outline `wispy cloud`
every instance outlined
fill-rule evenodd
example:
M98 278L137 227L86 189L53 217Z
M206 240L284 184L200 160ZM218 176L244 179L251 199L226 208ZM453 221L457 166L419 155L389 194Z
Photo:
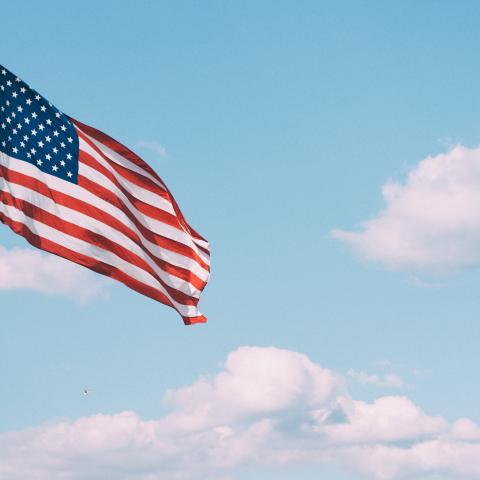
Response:
M436 290L444 288L449 285L445 282L441 282L428 280L412 275L407 280L408 283L418 288L429 290Z
M385 209L372 219L363 223L363 228L358 231L334 230L331 233L333 237L344 242L365 259L381 263L389 268L431 272L435 274L456 271L463 268L480 265L480 148L471 149L460 145L453 148L446 153L424 159L410 171L404 184L388 181L381 190L386 204Z
M375 365L380 368L386 370L392 369L393 365L391 361L387 359L382 359L375 362Z
M347 376L362 384L369 384L383 387L400 388L404 388L408 385L397 375L392 373L387 373L379 375L372 374L362 371L357 371L353 369L349 369L347 372Z
M153 152L157 157L161 158L165 158L167 154L166 150L164 146L158 142L154 141L140 141L135 144L136 149L137 148L144 149Z
M10 249L0 246L0 290L27 289L49 295L62 295L68 297L81 304L100 298L105 298L108 293L108 282L82 267L56 256L42 253L33 249L17 248Z
M341 376L316 364L300 353L275 348L243 347L231 352L218 375L201 378L191 385L167 392L165 399L173 411L157 420L142 420L136 413L129 411L113 415L101 414L0 435L0 477L15 480L34 478L38 480L99 480L112 475L119 480L137 479L214 480L237 478L244 466L265 469L327 464L339 466L376 480L386 480L434 475L448 475L452 478L478 478L480 474L480 427L469 418L461 418L451 425L441 417L429 415L404 396L380 396L370 403L352 398Z
M427 368L423 368L415 367L412 372L413 374L414 375L419 378L425 378L429 377L432 373L432 370Z

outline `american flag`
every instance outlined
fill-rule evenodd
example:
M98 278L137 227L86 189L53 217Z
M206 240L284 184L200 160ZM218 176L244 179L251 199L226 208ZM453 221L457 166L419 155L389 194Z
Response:
M117 280L138 292L176 309L186 324L205 322L206 318L197 308L200 295L209 278L209 244L187 223L171 193L158 175L145 162L129 149L107 135L64 114L19 78L0 65L0 220L33 245Z

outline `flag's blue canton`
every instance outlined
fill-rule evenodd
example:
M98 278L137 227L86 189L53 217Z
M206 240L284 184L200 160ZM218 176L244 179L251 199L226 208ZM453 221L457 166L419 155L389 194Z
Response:
M68 118L34 90L17 77L0 65L0 151L12 157L29 162L44 172L72 183L77 183L79 143L78 136L74 127Z

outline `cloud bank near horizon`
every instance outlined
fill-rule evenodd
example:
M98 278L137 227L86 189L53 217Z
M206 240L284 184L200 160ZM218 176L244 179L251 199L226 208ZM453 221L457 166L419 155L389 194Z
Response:
M369 403L352 397L346 389L345 379L338 374L313 362L304 354L272 347L241 347L229 354L221 371L214 376L202 377L193 384L167 392L164 400L172 408L169 414L156 420L143 420L133 411L112 415L101 414L0 435L0 477L14 480L28 478L39 480L99 480L111 475L120 480L201 480L239 479L245 469L333 465L376 480L415 478L429 474L444 474L459 478L479 478L480 428L471 420L462 418L451 424L441 417L429 415L404 396L382 396Z

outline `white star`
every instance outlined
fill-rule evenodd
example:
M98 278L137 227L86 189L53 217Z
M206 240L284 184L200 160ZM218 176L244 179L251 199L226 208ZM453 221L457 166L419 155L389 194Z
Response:
M27 116L24 120L25 123L28 124L30 123L30 120Z
M18 153L18 150L15 146L12 150L14 154L15 152L15 154Z
M63 125L62 124L61 129L64 133L66 131L66 127Z
M43 126L45 125L41 124L40 123L39 128L42 132L43 131L45 127Z
M12 94L12 97L15 98L18 96L17 92L14 91Z
M51 142L51 137L50 136L46 136L45 139L47 142Z
M65 161L61 160L63 161L60 161L61 166L65 166L66 165Z
M60 116L62 115L58 112L54 115L58 118L62 117Z
M70 160L72 159L72 156L69 152L67 155L67 159Z
M36 152L35 148L33 148L29 151L34 155Z
M54 146L53 151L56 155L58 153L58 149L55 147Z
M27 105L31 105L32 101L31 99L27 99L26 102Z
M46 107L45 106L41 106L41 111L44 112L46 111Z
M28 135L26 135L22 138L26 141L30 140L29 139Z
M47 125L51 125L52 123L53 122L49 119L46 120Z
M40 95L37 94L35 97L35 100L39 101L41 99Z
M59 133L56 129L53 133L54 136L57 137L59 136Z
M37 132L34 128L32 131L31 129L31 134L35 136L37 135Z
M71 143L73 142L73 138L72 137L68 137L68 142Z
M12 83L9 79L7 82L7 86L11 86L12 84Z
M39 147L42 148L43 148L44 144L42 141L38 141L40 142L37 142Z
M23 87L20 89L21 93L25 93L26 92L26 88L24 87Z
M60 144L62 148L66 148L66 144L63 142L60 143Z
M2 69L1 73L3 74L1 75L6 75L6 73L7 73L5 69Z
M36 119L38 115L34 112L33 112L31 116L32 116L32 118Z
M17 107L18 112L22 112L23 110L24 109L20 106Z
M52 158L50 154L48 154L44 157L48 160L52 160L50 159Z
M73 175L72 172L68 171L70 172L67 172L67 175L70 179Z
M57 165L53 165L52 168L52 169L55 173L58 169Z
M38 159L36 163L40 166L43 164L42 160L39 159L39 161Z

